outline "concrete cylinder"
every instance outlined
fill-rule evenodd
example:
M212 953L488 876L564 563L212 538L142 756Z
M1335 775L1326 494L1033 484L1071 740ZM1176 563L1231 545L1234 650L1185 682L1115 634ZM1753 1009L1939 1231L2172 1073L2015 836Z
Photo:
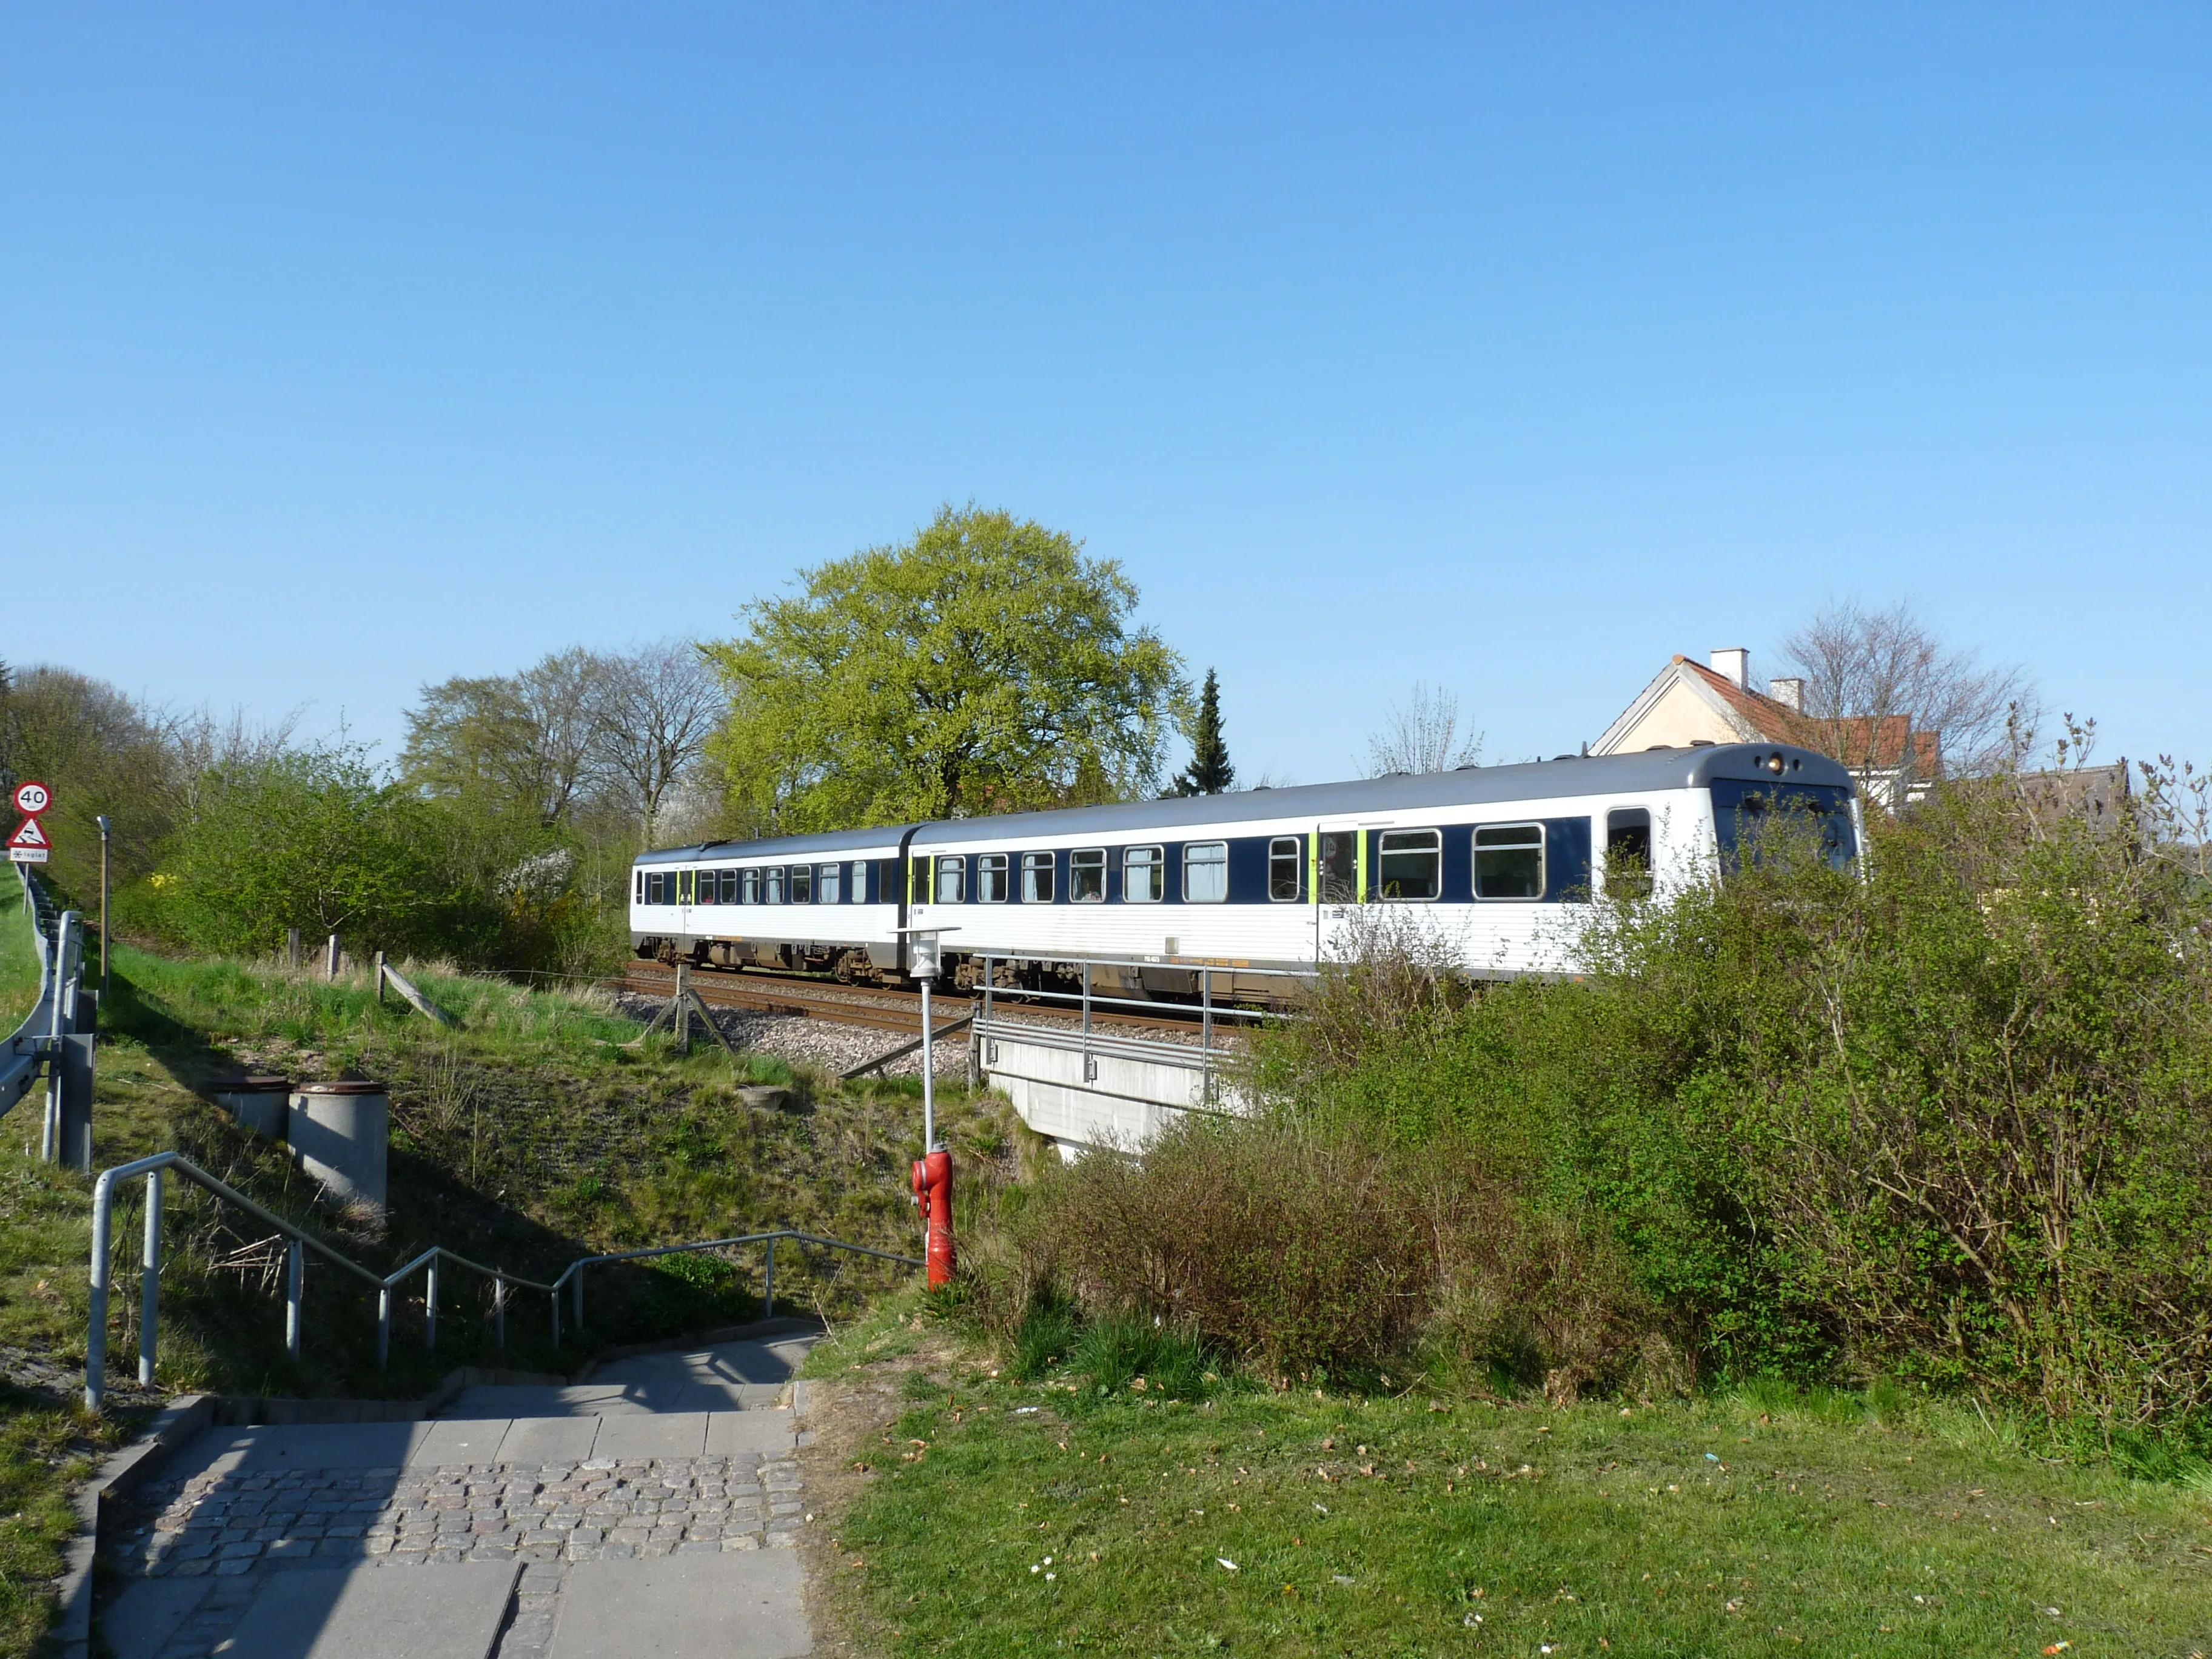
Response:
M380 1217L386 1210L389 1103L384 1085L365 1080L301 1084L290 1096L289 1130L291 1146L303 1170L343 1205L365 1206Z
M243 1127L264 1138L282 1141L286 1136L292 1085L289 1079L277 1075L251 1074L213 1079L210 1091L216 1103L229 1114Z

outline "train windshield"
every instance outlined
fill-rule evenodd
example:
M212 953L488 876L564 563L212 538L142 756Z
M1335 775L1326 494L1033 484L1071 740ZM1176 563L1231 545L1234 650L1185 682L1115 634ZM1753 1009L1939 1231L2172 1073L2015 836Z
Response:
M1839 787L1799 784L1770 784L1723 780L1712 784L1717 836L1724 868L1735 869L1747 860L1753 864L1803 836L1831 867L1840 871L1851 864L1856 851L1848 790Z

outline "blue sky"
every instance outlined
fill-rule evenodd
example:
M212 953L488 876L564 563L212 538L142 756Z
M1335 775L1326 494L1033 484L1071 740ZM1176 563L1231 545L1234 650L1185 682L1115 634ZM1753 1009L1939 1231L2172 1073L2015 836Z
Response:
M1421 678L1455 690L1497 759L1560 751L1596 734L1672 652L1771 644L1827 594L1914 598L1951 638L2032 669L2053 706L2100 717L2109 752L2212 754L2203 665L2212 509L2212 12L2202 7L811 7L18 6L0 9L0 564L9 575L0 658L60 659L168 702L283 712L390 744L422 682L514 667L562 645L731 631L738 606L810 563L904 536L947 499L1004 506L1079 536L1139 583L1145 618L1224 686L1232 754L1245 774L1310 781L1347 773L1382 705Z

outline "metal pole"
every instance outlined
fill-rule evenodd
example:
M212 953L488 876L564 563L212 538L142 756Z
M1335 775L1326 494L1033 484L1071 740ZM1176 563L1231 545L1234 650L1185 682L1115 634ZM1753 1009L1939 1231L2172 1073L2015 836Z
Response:
M562 1346L562 1336L560 1298L556 1290L550 1297L551 1310L551 1335L553 1346L557 1349Z
M502 1275L495 1279L495 1315L496 1346L503 1352L506 1344L506 1313L507 1284Z
M336 932L329 935L326 948L325 977L328 981L334 982L338 972L340 953L340 937Z
M106 815L96 817L101 843L100 895L100 969L101 992L104 1000L109 987L108 907L110 884L109 861L111 822Z
M90 1267L84 1401L88 1412L99 1413L104 1394L109 1291L112 1193L108 1176L104 1173L95 1184Z
M925 1157L935 1146L934 1126L933 1085L934 1058L933 1052L931 979L926 977L921 981L922 1066L922 1085L925 1117L924 1153Z
M1082 1019L1081 1030L1083 1051L1087 1060L1091 1025L1091 964L1086 960L1082 963Z
M378 1307L378 1334L377 1362L380 1370L386 1369L388 1364L391 1328L392 1289L388 1284L380 1287Z
M775 1265L776 1240L772 1237L767 1242L764 1283L763 1318L772 1318L774 1307Z
M149 1172L146 1179L138 1378L141 1388L152 1388L155 1373L163 1209L164 1171L157 1169Z
M1213 1011L1212 994L1212 969L1201 969L1202 1009L1201 1082L1201 1103L1212 1105L1211 1085L1211 1065L1213 1044Z
M426 1267L426 1290L425 1306L426 1325L426 1351L434 1353L436 1339L439 1262L434 1255Z
M305 1262L305 1249L301 1241L296 1238L290 1241L289 1251L286 1341L289 1358L296 1362L301 1358L302 1333Z

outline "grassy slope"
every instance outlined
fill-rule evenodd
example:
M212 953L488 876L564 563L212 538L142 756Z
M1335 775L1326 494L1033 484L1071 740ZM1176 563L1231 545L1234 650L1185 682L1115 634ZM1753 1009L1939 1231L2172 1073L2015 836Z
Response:
M1231 1391L1200 1405L1070 1392L1068 1376L1028 1387L993 1380L979 1350L963 1365L906 1382L915 1405L879 1449L881 1474L842 1525L839 1594L900 1653L1066 1651L1160 1655L1214 1649L1286 1655L2042 1654L2185 1656L2212 1648L2212 1509L2203 1494L2033 1459L1967 1416L1851 1396L1745 1395L1621 1413L1618 1401L1568 1410ZM908 1328L884 1319L856 1326L816 1358L817 1374L896 1363Z
M918 1243L903 1162L920 1141L915 1085L840 1086L757 1057L740 1070L708 1044L687 1058L659 1036L626 1050L638 1029L597 1001L428 972L424 988L465 1020L457 1033L374 1001L365 981L337 984L232 963L178 963L119 948L100 1053L94 1121L98 1166L173 1147L279 1212L306 1220L373 1266L394 1266L431 1241L542 1279L586 1252L791 1226L908 1251ZM284 1355L280 1278L254 1224L178 1182L167 1196L160 1381L162 1388L279 1394L417 1395L459 1363L571 1370L591 1349L745 1319L757 1313L758 1250L735 1267L685 1257L673 1269L594 1269L583 1340L554 1351L543 1297L514 1304L505 1353L494 1347L488 1295L472 1277L449 1273L442 1289L438 1352L424 1352L419 1303L400 1304L391 1369L375 1368L374 1297L332 1272L310 1269L304 1358ZM35 1161L35 1109L0 1120L0 1358L50 1385L0 1397L0 1659L20 1652L45 1617L36 1591L68 1521L61 1503L74 1470L60 1446L113 1433L78 1418L68 1401L84 1351L89 1182ZM279 1150L241 1133L196 1092L211 1076L251 1066L309 1079L353 1072L388 1081L395 1117L388 1233L373 1237L326 1208ZM811 1270L788 1249L778 1254L778 1307L850 1309L902 1279L904 1269L837 1256ZM138 1192L118 1205L110 1337L112 1400L128 1412L137 1339ZM1002 1107L949 1092L943 1121L973 1152L1006 1147L1017 1126ZM736 1089L757 1079L797 1085L793 1109L746 1107ZM0 913L0 939L24 925L13 908Z

